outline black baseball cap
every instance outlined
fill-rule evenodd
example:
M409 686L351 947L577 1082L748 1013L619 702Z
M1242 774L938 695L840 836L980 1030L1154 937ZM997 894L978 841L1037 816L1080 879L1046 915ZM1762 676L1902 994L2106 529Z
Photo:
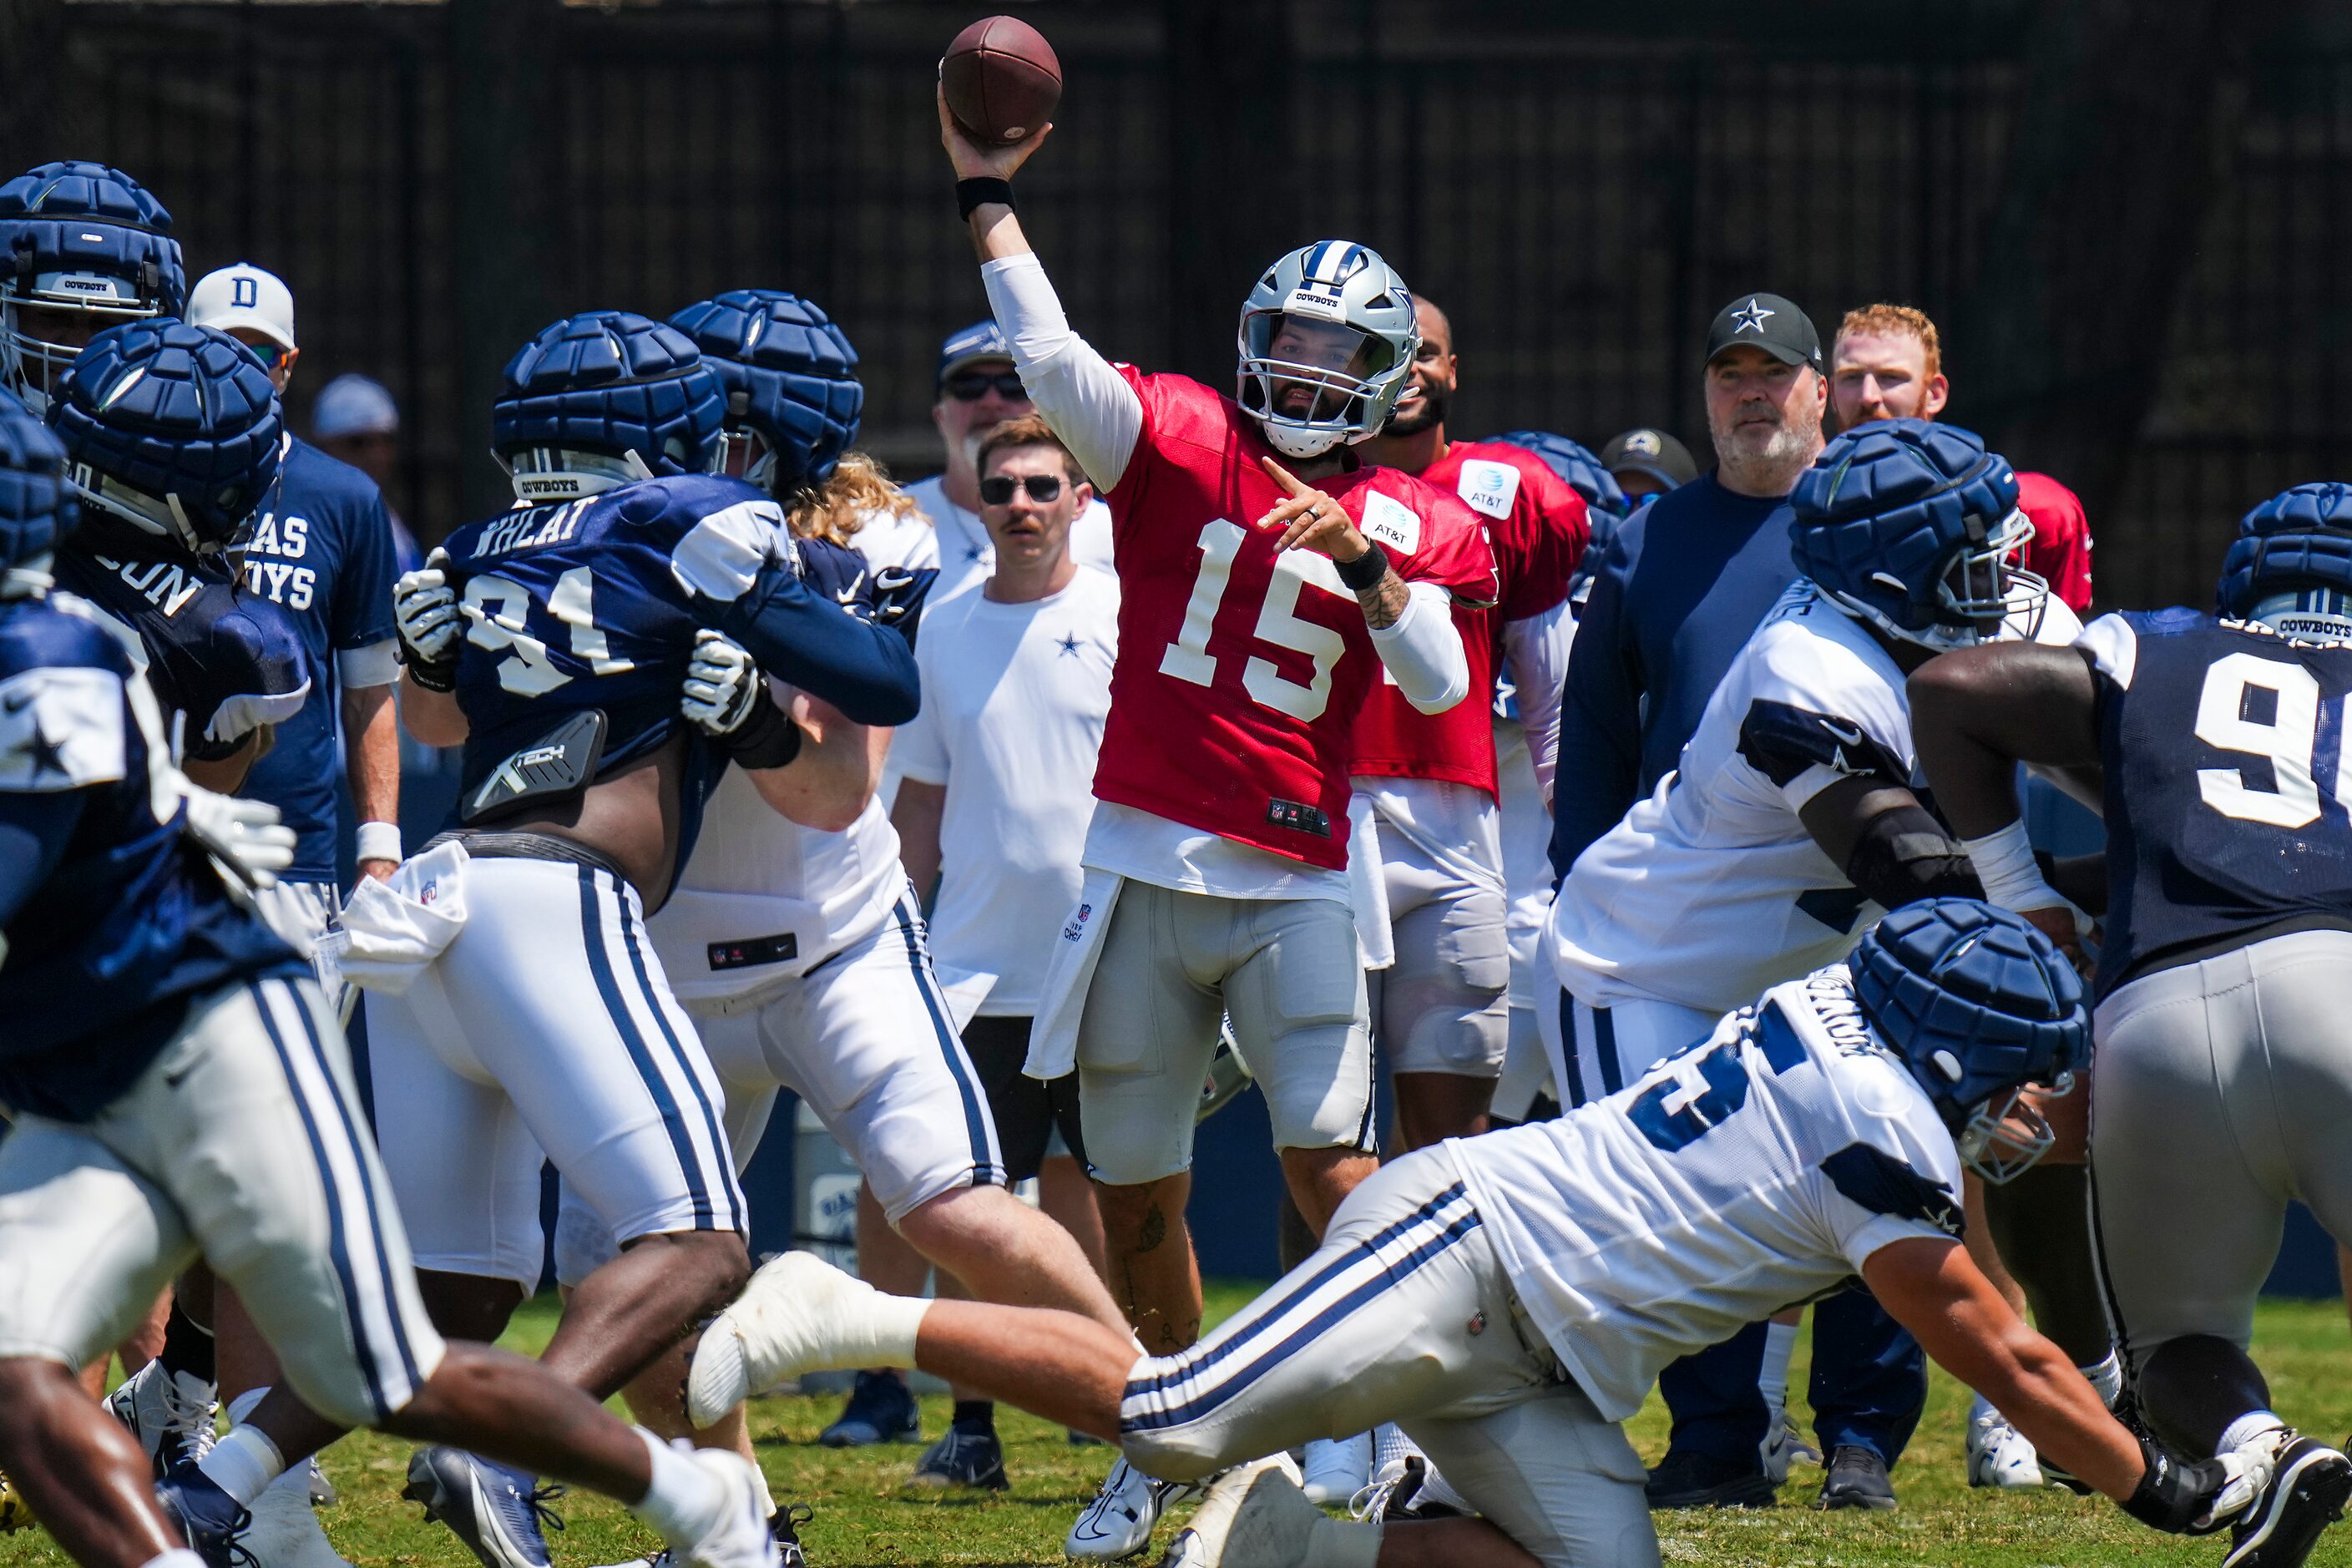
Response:
M1642 473L1670 488L1677 488L1696 479L1697 468L1687 447L1672 435L1653 427L1635 427L1612 437L1599 453L1601 465L1613 476L1630 472Z
M1791 301L1775 293L1749 293L1726 305L1715 317L1709 331L1706 363L1710 363L1727 349L1744 343L1756 345L1789 365L1807 364L1818 371L1825 370L1819 336L1810 318Z

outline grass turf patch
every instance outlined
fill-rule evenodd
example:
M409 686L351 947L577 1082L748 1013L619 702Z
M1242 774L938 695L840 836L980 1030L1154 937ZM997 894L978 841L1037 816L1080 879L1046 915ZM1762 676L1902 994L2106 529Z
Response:
M1902 1505L1894 1514L1817 1513L1808 1508L1822 1472L1800 1465L1775 1509L1657 1515L1666 1563L1814 1568L1945 1564L1958 1568L2100 1568L2112 1564L2210 1564L2220 1560L2220 1543L2163 1537L2134 1524L2109 1502L2051 1490L2020 1495L1969 1490L1961 1459L1967 1392L1938 1371L1919 1430L1894 1477ZM815 1446L816 1434L838 1413L838 1396L762 1399L752 1409L753 1436L777 1497L815 1510L803 1533L815 1568L863 1568L875 1564L1058 1564L1061 1537L1111 1462L1108 1447L1070 1446L1061 1429L1006 1408L998 1413L1013 1489L1003 1494L939 1496L905 1488L919 1446L829 1451ZM336 1548L361 1568L421 1564L463 1568L472 1560L455 1539L399 1498L409 1446L363 1433L335 1446L324 1460L342 1500L320 1515ZM2274 1402L2287 1419L2334 1442L2352 1427L2352 1346L2339 1303L2270 1302L2258 1312L2255 1352L2272 1379ZM614 1503L578 1494L561 1502L570 1528L551 1539L558 1568L625 1563L654 1549L655 1538ZM0 1568L63 1568L68 1560L39 1531L0 1537ZM551 1300L526 1307L505 1342L525 1352L542 1346L554 1323ZM1666 1421L1655 1397L1631 1426L1636 1447L1653 1463L1665 1445ZM2352 1527L2338 1527L2309 1559L2315 1568L2352 1568ZM1253 1287L1212 1285L1208 1316L1221 1319L1246 1300ZM924 1399L924 1432L936 1436L947 1425L947 1401ZM1791 1378L1792 1397L1802 1394L1811 1330L1804 1331Z

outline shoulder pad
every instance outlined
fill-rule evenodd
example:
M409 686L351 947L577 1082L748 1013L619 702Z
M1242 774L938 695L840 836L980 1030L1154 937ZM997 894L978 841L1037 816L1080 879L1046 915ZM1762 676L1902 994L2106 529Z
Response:
M0 793L55 793L120 781L127 775L127 754L123 676L111 669L79 665L26 669L0 679Z

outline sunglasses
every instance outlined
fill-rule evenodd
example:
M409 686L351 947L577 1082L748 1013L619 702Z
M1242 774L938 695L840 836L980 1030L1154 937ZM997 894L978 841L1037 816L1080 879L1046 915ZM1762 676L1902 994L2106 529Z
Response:
M1017 483L1025 490L1032 500L1048 504L1057 499L1062 490L1064 481L1060 477L1050 475L1030 475L1017 480L1013 477L999 475L981 479L978 489L983 505L1003 506L1012 502Z
M275 372L292 352L281 344L272 342L250 343L244 345L259 359L266 371Z
M960 402L977 402L992 388L1003 399L1028 402L1029 396L1018 373L1008 371L992 374L974 372L963 372L950 376L942 383L942 391Z

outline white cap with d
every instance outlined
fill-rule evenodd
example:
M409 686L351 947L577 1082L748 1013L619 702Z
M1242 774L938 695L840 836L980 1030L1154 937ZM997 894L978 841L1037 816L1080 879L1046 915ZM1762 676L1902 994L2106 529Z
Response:
M249 263L242 262L213 271L198 280L190 293L184 317L189 324L224 330L242 328L257 332L286 350L296 348L293 300L289 287L275 275Z

